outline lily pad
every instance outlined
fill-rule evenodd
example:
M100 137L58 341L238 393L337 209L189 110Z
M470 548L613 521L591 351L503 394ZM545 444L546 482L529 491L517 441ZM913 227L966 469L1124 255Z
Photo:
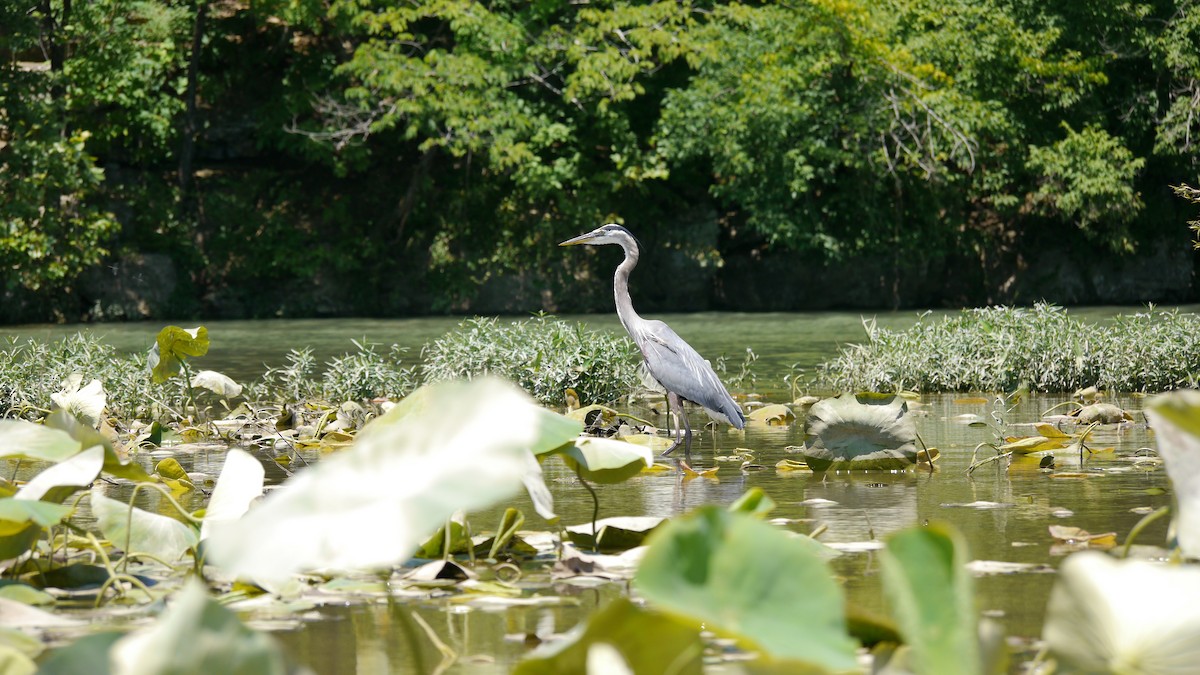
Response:
M571 542L583 549L608 553L625 551L642 545L651 532L663 522L662 517L648 516L639 517L617 517L601 519L594 524L589 523L565 527L565 529Z
M808 416L803 456L810 467L817 472L832 470L889 470L902 469L917 463L917 438L915 425L907 413L908 405L901 397L858 394L844 394L838 397L822 400L811 408Z

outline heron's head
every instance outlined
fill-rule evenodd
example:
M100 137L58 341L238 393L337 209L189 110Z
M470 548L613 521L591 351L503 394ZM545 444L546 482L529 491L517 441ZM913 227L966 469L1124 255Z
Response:
M573 238L560 243L559 246L616 244L623 247L636 246L636 240L630 232L622 226L610 223L602 226L588 233Z

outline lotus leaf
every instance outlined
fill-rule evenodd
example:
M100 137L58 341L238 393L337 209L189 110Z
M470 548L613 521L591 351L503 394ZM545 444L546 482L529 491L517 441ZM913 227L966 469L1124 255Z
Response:
M780 404L772 404L756 408L747 415L748 420L772 426L785 426L795 421L795 414L788 406Z
M708 505L663 525L652 536L634 581L640 592L654 607L704 623L710 629L751 642L772 659L800 662L781 672L805 672L801 667L846 671L856 669L855 645L846 631L843 594L824 559L826 548L808 537L794 537L751 516Z
M201 370L193 376L190 383L192 387L202 388L224 398L233 398L239 396L242 391L242 386L224 374L210 370Z
M580 424L536 406L528 395L508 383L488 378L465 382L444 382L423 387L362 429L351 447L286 480L284 489L272 492L240 519L214 530L209 540L209 559L229 573L264 583L281 583L300 570L377 568L402 562L456 511L481 509L509 497L530 479L530 451L539 447L556 448L577 436Z
M101 382L95 379L81 390L82 374L74 373L62 382L63 391L50 395L55 409L62 409L83 420L93 427L99 426L106 404L107 398Z
M583 437L576 439L574 444L563 446L561 454L565 462L587 480L604 484L619 483L635 475L645 468L653 465L654 461L653 452L646 446L617 440L598 438Z
M60 503L79 489L89 486L99 475L104 463L104 448L96 446L77 454L44 470L26 484L16 495L16 499L41 500L56 503Z
M916 430L905 401L901 397L858 394L844 394L835 398L823 399L809 410L803 454L808 464L814 471L841 470L888 470L901 469L914 464L917 459Z
M217 673L271 675L283 675L287 670L282 651L268 634L246 628L234 613L209 598L203 584L193 580L177 595L160 620L146 628L129 634L112 645L109 656L113 672L128 675L172 673Z
M901 633L912 650L914 672L936 675L956 675L980 672L981 665L972 577L965 567L966 557L965 542L958 532L947 526L935 524L926 527L906 529L888 539L883 559L883 586Z
M1165 463L1166 470L1174 487L1176 505L1174 525L1179 548L1189 557L1200 557L1200 391L1181 391L1154 397L1147 405L1145 414L1156 432L1158 451Z
M703 672L703 645L697 628L652 611L641 609L624 597L611 602L603 609L593 615L582 629L575 630L567 639L547 645L519 664L514 675L552 675L560 673L622 672L609 669L590 670L598 660L594 653L595 646L608 645L617 652L616 658L605 663L611 667L619 658L628 672L651 675L670 673L698 675Z
M206 328L202 326L191 329L185 329L175 326L167 326L161 330L157 336L155 345L151 348L148 358L148 365L151 370L153 382L162 384L180 371L183 360L188 357L198 357L207 354L210 343Z
M169 517L149 512L107 497L95 489L91 495L92 509L101 532L115 546L130 554L143 553L152 555L168 563L173 563L179 559L190 549L194 549L199 540L198 531L189 525Z
M1093 403L1072 413L1072 416L1076 418L1080 424L1091 424L1095 423L1106 424L1113 424L1128 421L1133 421L1132 415L1126 411L1115 405L1106 403Z
M1049 649L1067 665L1082 672L1113 672L1157 674L1194 672L1200 661L1200 591L1200 569L1192 566L1171 566L1135 560L1118 560L1099 552L1085 551L1070 555L1062 565L1049 599L1043 636Z

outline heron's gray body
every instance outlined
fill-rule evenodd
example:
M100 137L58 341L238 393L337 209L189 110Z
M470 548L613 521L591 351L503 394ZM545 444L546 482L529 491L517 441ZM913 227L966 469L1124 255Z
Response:
M641 325L642 339L634 338L640 349L649 373L666 391L675 393L683 399L701 405L714 420L731 425L739 429L744 428L745 418L740 408L726 390L709 363L664 322L655 320L643 320Z
M690 450L691 431L680 399L701 405L712 418L740 429L744 427L745 415L722 384L709 363L662 321L643 319L633 308L628 288L629 275L640 258L636 240L624 227L609 223L589 233L569 240L559 245L592 244L614 244L622 247L626 257L617 268L614 279L614 290L617 312L622 324L641 351L647 372L664 390L682 418L686 430L685 441ZM679 444L678 437L668 452Z

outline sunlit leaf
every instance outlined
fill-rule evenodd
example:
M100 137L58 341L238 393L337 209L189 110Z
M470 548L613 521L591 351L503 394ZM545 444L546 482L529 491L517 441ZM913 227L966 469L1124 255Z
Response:
M772 426L785 426L795 421L795 414L788 406L780 404L769 404L755 409L746 415L748 420Z
M708 628L751 642L772 658L798 661L836 671L855 669L855 645L846 632L843 594L823 558L824 546L808 538L792 536L755 518L708 505L682 518L670 520L652 535L635 579L639 592L655 607L705 623Z
M608 673L610 670L590 671L592 647L599 645L611 646L631 671L639 675L660 675L666 673L691 674L698 675L703 672L703 646L697 625L687 625L659 613L639 608L626 598L617 598L592 615L589 620L563 639L533 652L514 669L514 675L558 675L564 673Z
M1194 673L1200 660L1200 595L1200 569L1193 566L1172 566L1133 560L1117 560L1103 553L1086 551L1070 555L1061 566L1059 576L1049 598L1043 635L1049 649L1070 667L1083 672L1118 672L1163 675Z
M494 536L492 545L487 557L494 559L498 553L506 548L525 521L524 515L517 509L511 507L506 509Z
M50 395L55 409L61 409L74 415L94 427L99 426L107 400L101 381L94 379L86 386L81 389L82 375L78 373L73 373L62 384L64 390Z
M228 376L212 370L200 370L193 376L190 383L193 388L202 388L224 398L234 398L241 394L243 387Z
M1073 436L1062 431L1057 427L1052 424L1046 423L1038 423L1034 425L1039 435L1048 438L1071 438Z
M0 498L0 521L4 522L5 529L11 523L34 523L43 527L48 527L56 524L69 515L73 509L69 506L48 502L12 497L14 498Z
M728 507L730 511L749 514L760 518L764 517L775 508L776 504L760 487L754 487L748 490Z
M55 462L65 459L79 452L82 444L65 431L22 420L0 419L0 458L17 458L34 459Z
M206 354L210 344L206 328L202 326L191 329L185 329L175 326L167 326L158 333L155 345L151 348L148 363L152 373L152 380L156 383L163 383L179 372L182 360L191 357L198 357Z
M206 509L200 532L200 539L207 539L213 527L223 523L235 521L247 512L252 502L262 496L265 472L261 463L247 452L236 448L232 448L227 452L224 464Z
M446 555L465 553L472 549L472 542L468 530L462 522L451 521L434 532L414 553L414 557L431 559L440 558ZM447 524L450 534L447 538ZM450 548L447 553L447 542Z
M0 643L0 673L7 675L32 675L37 672L38 668L34 661L14 647Z
M143 467L135 462L124 462L118 454L112 442L98 431L67 412L59 410L46 417L45 426L65 432L76 441L79 447L90 447L98 445L103 447L105 457L103 471L114 476L134 481L154 481L153 477L148 474Z
M41 500L56 503L60 503L76 491L90 485L100 474L104 461L104 448L97 446L79 453L44 470L28 482L16 495L16 499Z
M964 675L981 672L982 664L979 649L973 579L965 567L966 557L965 543L960 534L946 525L935 524L924 527L912 528L897 533L888 540L883 559L883 588L901 633L912 650L915 672L933 675Z
M653 465L653 452L645 446L611 439L583 437L577 438L572 445L565 446L559 451L564 461L587 480L601 484L619 483L635 475L645 468Z
M1189 390L1156 396L1147 403L1145 414L1156 433L1158 453L1164 461L1167 473L1174 487L1175 499L1174 529L1179 548L1190 557L1200 557L1200 392Z
M210 598L201 582L192 580L178 593L160 619L148 627L129 634L113 644L110 653L113 672L119 675L160 675L192 673L216 673L244 675L283 675L287 670L282 651L268 634L248 629L233 613Z
M97 525L111 544L129 554L147 553L170 564L178 560L190 549L194 549L199 540L197 529L175 519L146 511L107 497L95 489L91 494L92 510L97 519Z
M1065 448L1071 438L1049 438L1039 435L1010 440L998 448L1002 451L1018 454L1027 454L1035 452Z
M528 470L530 448L560 445L572 439L579 426L572 422L568 436L565 425L543 425L546 413L518 389L496 380L482 379L469 382L447 382L422 387L362 430L351 447L288 479L281 490L273 491L239 520L213 529L209 538L209 560L232 574L267 583L281 582L296 571L321 568L354 569L389 566L405 559L455 511L484 508L518 491Z

